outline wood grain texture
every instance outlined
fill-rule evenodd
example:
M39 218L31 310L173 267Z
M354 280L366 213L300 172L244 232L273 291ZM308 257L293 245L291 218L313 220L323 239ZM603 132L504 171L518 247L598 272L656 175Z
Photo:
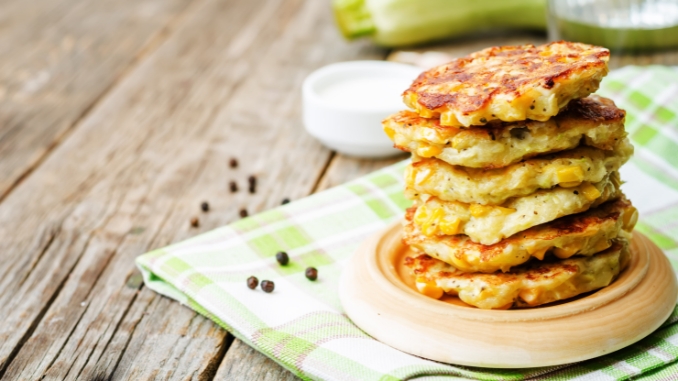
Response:
M133 259L147 250L181 240L235 220L241 207L253 213L278 205L283 197L299 198L311 193L331 154L302 131L298 94L302 80L312 69L337 60L384 56L383 51L344 44L333 28L326 3L306 1L235 2L207 1L195 6L172 35L97 106L39 168L0 204L0 236L2 243L3 302L0 353L6 378L86 378L101 374L123 379L210 379L223 355L226 333L190 310L140 287ZM246 193L247 176L257 174L258 184L256 195ZM191 228L187 222L192 215L200 217L200 229ZM201 200L209 200L211 207L209 214L198 211ZM228 184L232 179L240 183L240 191L231 195ZM229 169L227 162L232 156L240 160L238 169Z
M40 0L31 1L9 0L0 3L0 114L0 200L63 139L83 115L144 55L153 50L180 17L190 0L128 0L74 1Z
M229 98L245 71L232 71L233 61L247 48L256 54L263 47L252 44L264 43L289 22L299 4L292 3L286 12L269 1L268 12L253 12L257 5L244 1L227 4L215 2L202 6L180 31L180 39L168 45L130 77L123 85L129 92L119 91L84 123L81 130L56 155L54 163L70 162L75 152L92 165L71 165L72 174L81 175L84 183L88 178L97 177L89 184L67 183L59 196L68 198L69 193L76 193L82 198L66 205L92 215L91 205L110 205L102 213L91 218L100 220L97 232L89 231L87 225L78 222L79 234L87 238L87 252L65 250L55 257L38 262L36 270L44 266L47 279L58 276L51 267L65 261L76 261L81 267L75 267L64 287L63 300L57 298L8 371L7 376L31 377L46 373L56 376L68 375L74 362L95 360L91 353L107 350L106 339L115 341L116 327L137 292L134 286L130 289L126 280L134 274L133 257L151 248L193 235L186 221L200 202L194 194L201 184L193 181L202 174L205 161L215 157L214 166L223 170L228 159L209 149L210 138L202 135L212 124L216 113ZM152 372L161 365L151 366L140 357L130 357L134 360L125 362L125 373L138 375L137 368ZM225 331L215 330L202 350L212 352L224 339ZM169 355L175 348L166 346L155 348L133 343L132 348ZM47 162L44 168L53 174L39 178L59 178L60 165ZM78 307L82 298L92 295L95 301L86 311ZM213 71L193 84L196 67ZM226 194L224 182L213 182L210 191ZM97 155L90 152L107 145L112 135L120 137ZM41 289L27 288L28 298L20 304L25 308L34 293ZM221 213L221 219L234 217L238 212L229 207L228 213ZM124 247L125 239L140 241L140 246ZM167 331L179 331L187 329L179 323ZM138 321L122 321L122 326L136 326ZM169 309L172 313L184 308L173 303ZM110 274L101 274L103 267L110 263ZM87 365L98 373L102 371L96 363ZM159 319L166 311L156 311L152 318ZM110 232L105 227L110 220L115 228ZM170 229L163 236L157 231L163 227ZM16 327L10 326L7 332L16 335ZM173 222L169 213L179 210ZM74 294L72 289L81 290L86 294ZM262 28L262 23L270 23L270 29ZM156 238L163 241L155 244L150 243ZM153 337L154 331L149 329L146 334ZM185 152L184 156L176 156L177 151ZM251 28L241 28L249 21ZM253 38L261 32L262 40ZM249 63L243 59L241 69ZM165 121L177 118L171 125ZM160 175L155 183L153 173ZM100 329L105 322L110 328ZM250 59L250 63L256 60L255 54Z
M236 339L227 353L219 368L214 378L215 381L248 380L275 381L286 381L299 380L296 376L265 356L251 348L240 340Z
M153 295L154 291L144 288L140 294L140 303L134 303L133 307L144 305L147 306L138 323L113 374L113 379L134 380L208 380L212 378L229 344L226 334L219 326L170 299ZM88 373L94 374L112 374L100 368Z
M674 309L678 291L676 276L668 260L661 250L646 237L636 231L631 246L631 260L628 266L612 284L585 297L548 307L508 310L484 310L446 303L420 294L413 285L409 272L397 271L409 250L401 241L401 223L396 223L363 244L345 268L340 282L339 293L344 310L354 323L371 336L395 348L414 355L445 363L494 368L528 368L568 364L604 355L625 347L642 339L662 325Z
M277 1L213 0L176 0L158 1L10 0L0 3L0 174L0 320L0 379L89 379L94 376L116 379L294 379L289 372L237 340L187 308L144 288L132 261L137 255L234 221L243 207L251 214L275 206L285 197L297 199L349 180L401 159L370 161L334 155L305 134L300 121L299 86L308 72L327 63L352 59L382 59L386 53L364 41L348 44L337 34L327 2L295 0ZM463 55L495 43L497 38L483 38L439 47ZM634 62L675 63L676 52L629 59ZM256 195L246 193L247 175L256 174L259 180ZM191 228L187 220L194 215L200 218L200 228ZM231 157L238 157L240 166L233 170L226 164ZM237 181L241 191L231 195L228 182ZM210 213L198 211L202 200L210 201ZM538 37L508 37L511 42Z
M200 157L208 141L202 142L197 127L192 131L184 126L189 118L203 129L212 122L212 115L231 94L220 89L218 82L204 90L205 97L214 97L212 102L203 104L203 98L190 101L191 93L188 81L194 74L195 63L214 61L213 53L206 47L220 39L222 44L236 43L230 38L239 27L238 19L253 9L244 2L229 4L234 12L230 20L218 18L226 13L226 3L220 13L208 8L204 14L213 14L212 24L230 21L230 31L218 25L224 36L205 27L205 19L193 23L194 29L214 33L211 40L200 34L188 36L147 63L121 85L130 92L118 91L101 106L41 169L47 174L32 177L38 181L26 181L0 208L0 219L15 219L19 212L16 205L29 204L31 196L38 196L41 204L25 208L23 224L15 225L14 238L3 242L8 248L5 252L26 252L25 256L9 257L10 270L4 278L8 291L2 296L13 297L3 315L9 324L0 331L2 362L28 337L23 352L18 353L6 376L32 378L53 370L67 374L83 348L88 348L80 361L90 361L91 350L105 350L108 336L115 334L116 322L124 315L137 290L126 286L126 278L132 274L134 257L146 250L183 192L192 186L191 179L199 175ZM186 142L188 148L186 157L165 168L165 175L158 178L161 187L176 193L154 198L150 206L145 203L148 197L156 197L152 173L162 173L163 163ZM43 246L25 248L32 230L48 229L52 238L38 242ZM224 71L210 79L235 82L239 79ZM189 52L191 47L197 48L200 55L184 54L184 62L175 59L176 53ZM96 300L85 309L81 305L91 295ZM139 246L126 247L126 240L141 241ZM92 344L80 346L83 336L89 336ZM67 367L60 367L59 356L64 356ZM184 118L171 125L165 121L172 118ZM204 41L201 50L195 41ZM222 342L224 333L214 339ZM164 73L153 66L165 67ZM187 231L177 237L189 237Z
M355 179L359 177L409 158L408 154L404 153L390 158L380 159L363 159L345 156L337 153L333 158L319 182L316 191L320 191L334 187Z

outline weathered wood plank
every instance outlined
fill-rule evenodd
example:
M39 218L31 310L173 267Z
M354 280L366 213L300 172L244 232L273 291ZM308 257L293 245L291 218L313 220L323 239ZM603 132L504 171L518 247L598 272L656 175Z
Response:
M4 197L20 179L32 170L64 138L77 122L118 79L146 53L154 49L189 3L189 0L117 0L83 1L37 0L33 1L9 0L0 3L0 138L0 200Z
M31 251L35 268L19 266L5 278L8 287L19 285L14 301L18 310L8 309L7 320L10 324L0 331L3 355L31 329L29 319L39 317L34 311L45 307L69 274L63 294L56 301L7 373L10 377L16 372L29 379L49 371L70 372L70 362L90 360L87 351L80 360L77 351L83 334L99 351L104 349L106 341L100 342L102 334L113 335L116 322L121 318L136 290L125 287L125 276L133 272L133 257L148 249L151 240L184 192L193 185L190 179L200 175L203 154L210 141L202 141L201 131L213 122L214 115L240 80L246 60L233 65L244 49L249 48L255 53L262 47L251 44L264 44L282 25L273 22L270 29L262 31L262 24L272 20L264 19L246 29L243 25L266 14L254 12L258 5L243 0L229 3L214 2L197 10L192 22L177 32L180 37L188 30L194 31L165 48L113 93L102 112L96 113L83 124L83 133L74 135L44 168L0 206L0 217L9 218L28 188L38 195L46 182L57 180L62 169L70 181L51 190L49 198L41 198L45 208L28 208L26 215L56 208L57 213L50 213L45 219L58 227L51 244L42 257ZM158 182L164 185L169 194L154 199L152 208L144 207L145 198L155 196L151 187ZM99 280L110 256L118 253L105 280L112 281L112 287ZM18 231L29 236L31 225L40 227L42 221L29 219ZM214 72L207 78L196 78L196 70L201 66ZM96 298L85 312L78 305L90 295ZM138 246L124 247L125 239L142 240ZM269 2L268 19L274 19L276 8ZM67 355L64 366L55 358L62 353ZM180 239L193 233L184 228L183 234L172 239ZM183 157L172 160L175 151L185 152ZM132 235L135 230L148 229L148 234ZM7 242L8 248L22 245L20 241ZM77 242L58 245L69 237ZM26 280L24 285L13 281L12 277ZM76 323L82 323L83 333L75 328ZM219 331L216 341L222 341L224 333ZM78 338L68 342L71 331ZM107 322L109 327L90 327ZM83 213L82 219L75 215L74 210ZM252 39L261 32L263 40ZM138 216L137 211L146 212L146 216ZM70 273L77 262L82 265ZM186 151L180 148L187 142Z
M257 173L259 186L267 194L261 199L257 197L246 197L243 204L251 213L275 206L285 197L296 199L307 195L313 190L324 164L320 158L310 160L307 153L319 144L311 140L308 147L301 149L292 149L293 142L308 139L300 124L300 106L299 98L301 81L313 69L324 64L344 59L367 58L384 58L384 51L367 48L365 44L349 45L343 42L334 30L326 4L312 4L305 2L304 7L294 22L295 28L282 37L280 44L263 60L267 63L257 69L255 80L246 82L230 104L228 110L223 115L233 120L218 120L214 123L228 125L232 131L237 128L260 128L256 131L266 137L270 134L270 156L250 155L246 142L242 141L243 148L232 143L228 146L232 156L240 158L240 165L237 171L239 179L245 180L248 173ZM216 377L221 378L226 371L230 380L244 380L274 378L286 374L293 376L262 354L235 339L234 345L229 349ZM269 123L261 118L270 114L252 113L251 99L259 99L265 110L278 108L281 101L287 106L275 113L285 117L271 119L275 127L284 130L275 132L260 127ZM205 168L205 176L217 178L223 172L218 168ZM247 364L234 364L240 357L261 365L249 368ZM204 199L215 200L209 191L202 191ZM227 220L210 221L210 226L218 226ZM148 340L148 333L141 332L139 340ZM281 76L291 75L285 84L281 83ZM280 98L276 99L270 86L274 86ZM127 350L125 358L134 356L133 351ZM245 189L246 181L239 181L240 189ZM228 207L209 201L220 209ZM304 175L310 170L316 171L313 176ZM252 116L250 121L242 115ZM334 45L334 50L325 48ZM322 148L325 155L330 152ZM246 373L241 366L247 367Z
M317 191L321 191L333 187L337 186L372 172L408 158L408 154L404 153L393 157L382 159L360 159L337 154L333 159L322 178L319 182Z
M225 331L215 324L172 300L155 295L139 322L134 333L143 333L144 340L131 339L112 379L131 380L209 380L213 377L228 345ZM140 294L150 300L149 294L155 293L145 287ZM104 370L99 369L91 374L112 374ZM144 303L134 303L140 305Z
M299 198L311 192L331 153L305 134L300 124L299 95L301 79L316 67L339 60L361 57L383 57L383 51L342 43L331 23L326 3L312 1L264 2L208 0L196 6L164 44L116 87L82 122L71 136L0 204L0 260L3 286L0 337L0 364L6 366L5 378L86 378L96 375L112 375L116 379L195 379L210 378L223 354L225 331L178 304L139 288L133 262L135 256L153 247L163 246L236 219L241 206L255 212L277 205L283 197ZM256 195L244 192L247 176L254 173L260 178ZM239 180L241 191L230 195L228 181ZM208 199L212 211L201 215L198 203ZM199 214L202 227L190 228L188 218ZM235 156L241 161L238 170L228 168L228 158Z
M252 380L271 381L286 381L299 380L296 376L265 356L251 348L240 340L236 339L233 343L228 351L215 376L214 381Z

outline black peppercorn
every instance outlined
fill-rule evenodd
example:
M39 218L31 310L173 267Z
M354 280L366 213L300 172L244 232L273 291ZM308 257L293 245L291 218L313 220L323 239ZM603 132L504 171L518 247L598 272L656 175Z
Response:
M257 287L259 282L257 278L254 276L250 276L247 280L247 287L253 290Z
M206 201L201 203L201 209L204 213L205 212L209 211L209 206L208 201L207 203Z
M193 227L198 227L199 225L199 221L197 217L192 217L190 220L190 225Z
M264 279L261 283L261 287L264 292L269 293L273 292L275 286L273 281L265 280Z
M239 211L239 213L240 217L244 218L248 216L248 213L246 209L244 208Z
M249 192L253 194L256 192L256 184L257 180L255 176L253 175L252 175L248 177L249 187Z
M230 167L232 168L236 168L238 166L238 162L237 159L233 158L231 158L229 162Z
M283 205L288 204L290 201L290 199L288 198L284 198L281 203Z
M305 271L305 274L306 278L312 281L315 281L317 278L318 272L316 268L312 267L308 267Z
M229 183L230 191L233 193L237 192L238 188L237 183L234 181L232 181Z
M278 263L283 266L288 264L289 262L289 257L287 253L283 251L278 251L275 256Z

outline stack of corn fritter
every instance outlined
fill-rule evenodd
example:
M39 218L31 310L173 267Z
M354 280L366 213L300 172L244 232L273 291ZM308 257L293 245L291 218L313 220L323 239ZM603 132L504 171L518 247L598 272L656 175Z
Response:
M384 120L384 130L399 149L412 152L412 162L405 172L406 196L414 202L406 214L403 240L416 253L406 257L406 264L415 276L417 288L423 294L439 299L444 293L455 295L468 304L486 309L536 306L569 298L610 285L629 261L630 233L637 219L637 212L621 191L618 170L634 152L624 129L625 112L608 99L593 94L608 71L609 50L579 43L556 42L538 47L532 45L489 48L422 73L404 94L404 101L413 111L403 111Z

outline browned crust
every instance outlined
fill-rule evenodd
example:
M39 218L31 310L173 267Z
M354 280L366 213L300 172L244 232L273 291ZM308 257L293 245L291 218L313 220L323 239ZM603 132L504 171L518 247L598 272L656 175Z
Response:
M512 94L517 98L528 89L539 86L549 89L576 73L598 69L602 70L606 68L610 53L606 48L594 48L588 45L563 41L559 41L537 47L533 45L492 47L459 59L422 73L403 94L416 93L418 103L429 110L435 110L444 107L457 109L466 115L486 107L498 94ZM467 68L470 64L485 60L491 57L502 57L503 68L512 68L511 73L500 75L491 68L469 72ZM423 86L459 82L464 84L464 88L477 91L459 91L452 93L432 93L420 90ZM543 53L549 51L554 44L565 48L566 53L555 53L547 56Z
M399 146L401 145L394 144L393 147L402 151L406 152L410 152L412 151L408 148L404 146Z
M510 245L520 245L522 240L529 239L552 240L565 235L580 233L596 226L600 226L609 220L616 221L620 216L622 210L632 205L627 199L619 199L602 204L597 208L582 213L566 216L549 223L536 226L514 235L492 245L485 245L468 240L464 235L450 236L443 238L448 246L455 246L458 250L456 257L463 257L466 250L480 252L480 257L483 262L489 262L493 258L504 253L506 247ZM406 210L405 219L411 222L417 207L411 207ZM409 240L415 240L418 238L410 237ZM408 244L408 240L404 239L403 243Z
M625 110L617 108L614 102L610 99L598 96L591 96L584 98L571 101L559 114L557 118L562 115L562 119L574 119L584 121L591 121L597 123L615 123L624 120L626 114Z
M552 118L560 128L572 128L584 123L597 124L605 123L609 124L620 123L625 119L626 111L617 107L611 99L595 95L571 101L558 115ZM534 123L542 123L529 121L511 122L493 121L483 126L476 126L470 129L441 125L439 119L424 118L409 110L405 110L390 116L392 122L404 128L415 128L422 127L435 129L449 136L453 136L458 133L471 134L488 139L501 135L504 131L516 128L529 128ZM405 147L397 147L402 149Z
M453 276L457 278L467 278L471 279L477 276L482 276L485 282L499 284L510 280L518 275L524 275L527 279L535 281L539 279L546 280L558 277L561 273L575 273L580 270L577 265L554 259L549 261L532 261L517 267L512 268L510 271L502 273L487 274L456 272L440 271L438 273L441 278ZM423 275L428 274L430 268L440 263L441 261L426 254L417 254L405 258L404 264L412 269L415 275ZM617 251L622 249L623 243L615 241L606 251Z
M500 285L505 282L515 279L517 275L522 273L526 279L533 281L540 280L547 280L557 278L563 273L568 273L573 274L579 272L579 267L568 263L550 262L533 262L517 267L508 272L504 273L488 274L483 274L441 271L438 274L440 278L454 277L461 279L465 278L472 279L478 275L482 276L486 284L493 285ZM415 275L425 275L429 273L429 269L439 263L440 261L426 254L419 254L413 257L405 257L405 265L411 268Z

